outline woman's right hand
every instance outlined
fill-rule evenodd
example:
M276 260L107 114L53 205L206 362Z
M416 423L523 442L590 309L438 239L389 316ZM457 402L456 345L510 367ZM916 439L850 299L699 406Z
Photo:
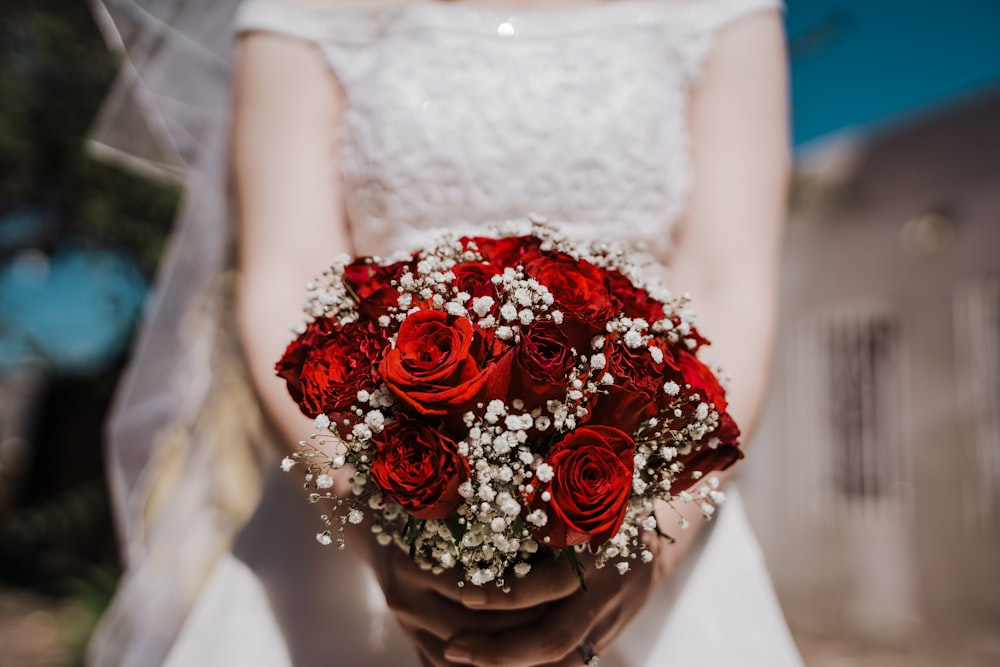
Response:
M455 665L444 658L444 651L448 640L462 633L493 634L540 622L550 606L576 593L580 587L579 581L564 561L546 560L536 563L531 574L532 586L518 586L516 579L508 593L492 590L493 583L480 587L462 581L460 570L447 571L437 575L419 568L405 551L394 545L378 545L367 521L359 526L350 526L345 537L349 547L370 565L386 600L387 605L397 618L403 630L415 645L425 663L436 667ZM489 602L503 596L503 610Z

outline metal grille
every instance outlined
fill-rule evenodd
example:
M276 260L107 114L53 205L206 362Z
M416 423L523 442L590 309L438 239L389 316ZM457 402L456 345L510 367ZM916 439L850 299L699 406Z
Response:
M959 404L963 427L966 458L963 492L967 523L1000 531L1000 278L989 278L981 281L966 283L958 288L955 300L956 360L959 382Z
M834 481L838 492L849 498L877 498L884 495L893 483L899 481L898 465L900 444L898 425L899 369L899 326L893 317L878 316L845 319L831 324L826 333L827 358L829 362L827 420L833 436Z
M886 305L865 303L831 309L805 318L797 329L790 379L789 437L798 458L799 488L792 491L816 516L875 515L902 509L910 458L905 448L907 367L903 322L894 308Z

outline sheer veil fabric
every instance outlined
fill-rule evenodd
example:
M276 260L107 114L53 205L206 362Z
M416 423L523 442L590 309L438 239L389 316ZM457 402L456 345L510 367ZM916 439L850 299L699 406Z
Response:
M262 463L269 455L258 409L242 371L239 355L227 320L229 224L224 184L233 16L238 0L191 1L187 0L94 0L93 11L111 49L123 58L119 74L92 131L89 146L99 156L138 171L177 180L185 186L181 207L143 320L131 363L118 391L108 427L108 472L126 570L115 598L91 642L89 660L92 665L159 665L165 661L178 631L219 555L225 552L259 500Z
M454 150L492 150L500 139L518 138L534 149L544 144L555 160L569 154L544 138L505 131L489 117L490 135L436 142L434 132L460 132L447 122L398 135L365 123L376 118L388 127L403 127L427 116L398 112L405 107L379 96L413 91L412 70L386 80L395 65L410 67L422 57L451 59L453 52L421 49L421 38L451 17L477 14L463 3L420 2L428 22L405 25L396 33L417 50L410 59L387 47L371 58L365 42L392 30L393 8L373 12L357 1L331 25L325 17L265 1L193 0L91 0L109 45L122 56L122 70L92 132L91 145L99 155L142 171L177 179L185 185L185 197L109 428L109 475L127 570L114 601L91 643L89 661L96 666L231 664L258 667L321 665L417 665L416 658L394 626L370 574L351 555L315 549L299 490L275 473L277 457L246 379L229 320L229 249L231 233L225 186L225 151L233 28L275 30L318 43L348 91L349 104L344 179L355 246L361 253L384 252L388 238L401 247L422 239L421 219L453 226L527 214L534 177L525 178L524 202L481 190L482 183L506 182L515 171L498 163L495 154L458 153ZM735 493L694 555L603 658L608 665L706 664L763 667L800 666L754 540ZM550 166L550 173L581 175L550 202L549 217L583 222L579 234L627 236L641 231L635 221L669 210L661 228L641 232L651 243L669 241L671 227L680 214L691 173L686 158L686 86L710 46L712 32L731 18L776 4L777 0L621 0L600 11L626 25L667 4L698 22L699 30L676 33L692 39L676 45L676 73L641 67L650 82L673 76L676 86L663 101L672 121L648 109L640 119L658 128L651 136L637 123L615 121L608 126L642 151L594 153L578 140L587 133L561 131L561 138L577 143L579 163ZM636 208L612 230L602 191L609 176L643 196L627 199ZM444 94L468 99L486 79L472 66L455 82L434 76ZM300 592L320 586L329 593L312 608ZM462 40L476 38L446 26L437 36ZM659 87L634 85L629 90L644 100ZM426 189L447 178L466 178L439 192ZM580 35L598 35L587 24L604 18L580 19ZM600 44L594 66L612 59ZM541 79L528 90L544 94L550 86ZM339 640L342 649L332 657L323 649ZM645 108L619 96L621 109ZM576 100L583 115L593 111L585 98ZM605 48L628 52L625 39ZM608 81L619 81L618 71L606 70ZM578 81L592 87L585 67ZM430 138L427 144L406 144L418 137ZM456 147L436 155L435 146ZM648 34L654 49L662 38Z

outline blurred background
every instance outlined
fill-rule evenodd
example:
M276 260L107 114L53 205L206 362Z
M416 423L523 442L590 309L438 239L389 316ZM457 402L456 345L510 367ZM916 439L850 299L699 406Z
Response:
M796 166L785 259L781 336L773 370L774 390L741 483L790 623L809 667L1000 666L1000 4L992 0L955 0L949 3L845 0L788 0L785 16L791 57ZM181 188L168 178L145 179L92 157L85 140L118 69L83 0L21 0L0 5L0 667L81 665L81 648L112 593L120 570L103 474L102 424L177 207Z

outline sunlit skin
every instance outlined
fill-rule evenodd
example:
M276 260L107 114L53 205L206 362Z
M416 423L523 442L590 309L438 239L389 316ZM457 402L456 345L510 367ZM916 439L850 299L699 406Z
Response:
M659 258L671 268L670 290L692 293L699 315L698 328L714 342L702 355L707 362L721 365L734 378L729 389L730 412L748 435L752 430L764 398L774 330L777 273L788 169L785 52L779 15L767 11L734 23L722 30L692 100L691 125L696 182L670 257ZM232 178L239 216L238 324L252 381L283 448L290 450L314 426L298 410L272 369L288 340L284 324L301 320L302 286L323 271L338 252L352 252L339 172L338 136L345 105L342 91L316 47L288 37L259 32L242 36L238 47L233 104ZM663 528L678 538L674 545L650 535L653 563L621 576L616 570L588 568L586 593L564 562L541 563L506 594L492 587L457 586L457 574L437 576L420 571L401 550L379 547L364 525L352 530L347 543L370 565L391 607L427 665L580 665L577 645L585 638L600 652L606 649L686 555L702 523L693 504L679 508L692 527L678 531L678 513L663 505L658 512ZM520 2L494 5L567 6L574 2ZM335 488L347 491L344 477Z

